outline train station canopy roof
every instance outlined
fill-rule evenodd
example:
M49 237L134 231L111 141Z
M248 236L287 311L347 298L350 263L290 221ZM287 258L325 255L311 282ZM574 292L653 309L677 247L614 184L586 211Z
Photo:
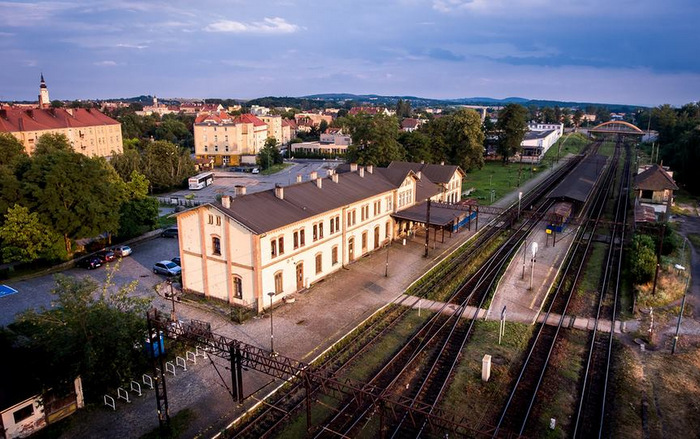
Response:
M547 197L551 199L563 199L572 200L577 202L584 203L592 191L598 178L604 167L607 160L606 156L598 155L591 155L585 159L571 171Z
M436 206L435 204L431 204L430 211L430 226L439 227L443 227L448 225L461 216L467 214L467 212L449 208ZM398 220L412 221L423 224L427 223L427 202L425 201L391 215L392 217Z

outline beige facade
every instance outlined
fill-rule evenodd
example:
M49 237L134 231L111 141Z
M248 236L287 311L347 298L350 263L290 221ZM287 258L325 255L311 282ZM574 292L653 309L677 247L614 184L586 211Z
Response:
M282 120L281 116L263 115L257 117L261 120L267 125L267 137L274 137L276 140L278 145L284 144L284 137L282 127Z
M218 113L204 114L197 117L194 126L195 154L197 158L213 159L215 165L234 165L239 163L241 155L256 155L263 146L268 136L268 125L255 116L247 114L234 119L223 111Z
M45 134L62 134L66 136L75 151L90 156L108 157L123 151L121 124L115 120L108 117L95 109L33 109L23 110L10 107L0 109L0 132L8 132L17 138L24 146L27 154L31 155L34 151L39 137Z
M271 305L268 293L273 292L273 302L279 301L288 295L304 289L357 259L382 247L394 237L396 224L391 214L414 205L418 179L415 173L409 172L398 187L390 185L385 181L369 196L263 232L253 230L231 215L231 208L241 201L224 197L221 204L203 205L177 215L181 253L183 286L187 291L235 304L252 307L259 311ZM383 179L362 168L356 172L319 178L314 175L312 180L298 185L306 185L305 190L323 191L323 187L346 184L355 185L363 179ZM275 199L284 200L284 188L274 189ZM260 198L270 195L259 193L251 195ZM268 199L267 206L277 204Z

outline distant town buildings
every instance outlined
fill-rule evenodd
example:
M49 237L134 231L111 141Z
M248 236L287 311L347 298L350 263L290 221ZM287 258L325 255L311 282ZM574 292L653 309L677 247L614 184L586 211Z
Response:
M45 134L62 134L66 136L75 151L90 156L108 157L123 151L121 124L117 121L105 115L96 109L72 108L50 108L49 93L42 73L40 85L39 101L37 106L33 108L9 106L0 106L0 132L10 133L18 139L24 145L26 153L31 155L34 151L39 137Z

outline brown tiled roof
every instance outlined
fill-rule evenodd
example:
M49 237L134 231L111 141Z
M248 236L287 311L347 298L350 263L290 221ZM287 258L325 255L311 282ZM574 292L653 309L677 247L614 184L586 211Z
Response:
M105 115L98 110L94 109L35 109L24 109L9 107L3 107L0 111L0 132L34 131L67 128L74 128L98 126L113 125L119 125L119 122Z
M635 177L635 189L644 190L651 190L656 191L669 189L672 190L679 190L672 177L660 166L655 164Z
M388 169L412 170L417 173L419 171L426 175L431 181L441 184L447 184L453 176L455 172L460 172L464 177L464 173L459 166L453 165L446 165L426 164L410 162L393 161L389 164Z
M283 200L275 197L275 189L237 197L233 200L229 209L224 208L218 203L214 206L234 219L245 227L257 234L268 232L344 206L391 190L396 187L380 175L365 172L363 178L356 172L338 175L338 184L327 177L322 179L322 187L318 188L315 181L310 181L283 187Z
M419 123L418 119L412 118L406 118L401 121L401 127L404 128L416 128L419 124Z

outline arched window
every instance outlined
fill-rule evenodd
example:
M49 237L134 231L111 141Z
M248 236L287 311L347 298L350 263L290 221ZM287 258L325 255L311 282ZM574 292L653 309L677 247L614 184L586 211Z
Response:
M214 255L221 255L221 251L220 238L213 235L212 240L212 251Z
M322 271L322 253L318 253L315 257L315 262L316 274L320 274Z
M239 276L234 274L233 277L233 293L235 298L237 299L241 299L243 298L242 289L242 280Z
M282 271L279 271L274 274L275 294L281 294L283 291L283 275Z

